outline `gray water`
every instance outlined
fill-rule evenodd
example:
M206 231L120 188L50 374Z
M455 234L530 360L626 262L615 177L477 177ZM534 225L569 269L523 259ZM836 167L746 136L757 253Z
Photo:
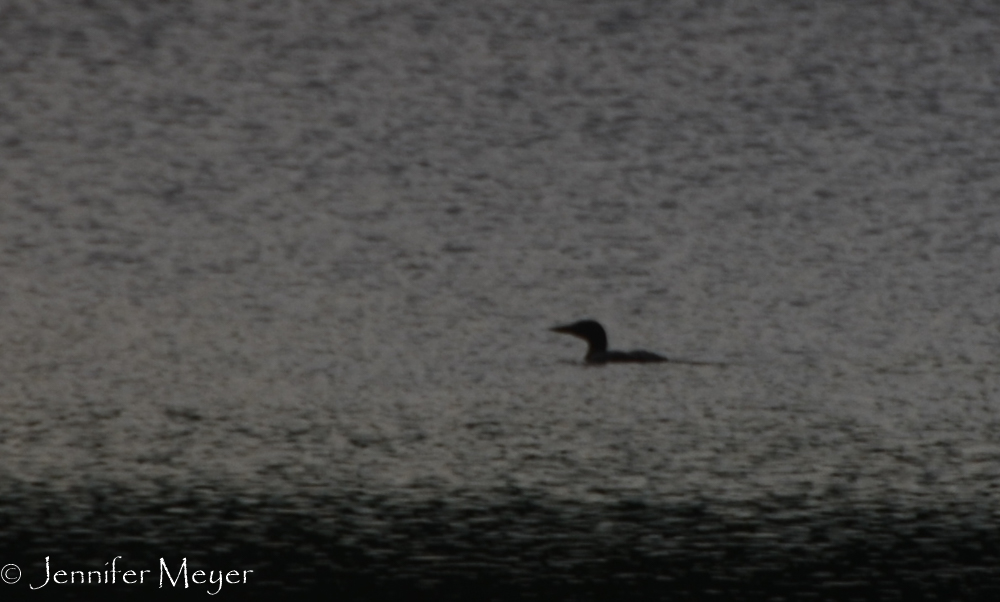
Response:
M988 599L1000 586L1000 444L997 292L1000 288L1000 56L1000 9L988 2L373 2L165 3L36 1L0 3L0 490L3 559L36 573L46 552L98 568L116 554L217 558L256 567L273 588L325 582L343 595L378 596L387 578L405 593L455 594L503 583L499 598L539 594L622 598L622 583L650 599L776 599L778 595L871 599ZM724 365L583 366L584 344L546 329L585 316L603 321L614 345Z

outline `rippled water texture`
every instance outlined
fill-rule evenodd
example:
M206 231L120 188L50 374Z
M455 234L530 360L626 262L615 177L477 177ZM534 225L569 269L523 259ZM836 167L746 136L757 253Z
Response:
M720 599L993 600L1000 589L1000 445L997 295L1000 286L999 9L989 2L477 2L282 1L258 3L14 0L0 5L0 563L18 563L27 578L0 591L41 600L139 595L116 585L28 591L49 556L66 568L99 569L117 555L136 568L185 557L205 568L254 570L255 581L225 589L232 599L294 591L321 599ZM723 364L584 367L584 344L546 329L584 317L603 321L613 346Z

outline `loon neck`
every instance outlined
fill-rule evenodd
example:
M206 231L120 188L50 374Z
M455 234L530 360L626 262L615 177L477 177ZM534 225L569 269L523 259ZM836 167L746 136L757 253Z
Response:
M607 352L608 346L606 336L601 333L601 336L587 337L588 345L588 350L585 358L591 358Z

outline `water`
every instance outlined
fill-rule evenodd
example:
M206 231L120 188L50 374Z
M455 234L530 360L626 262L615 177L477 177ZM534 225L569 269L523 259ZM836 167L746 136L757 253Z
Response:
M155 568L159 559L256 572L231 595L271 597L277 590L354 599L406 598L709 599L993 599L1000 584L997 489L1000 464L997 349L998 213L996 40L1000 12L987 3L590 3L288 2L253 7L192 4L9 2L0 11L0 308L0 455L0 559L25 570L14 592L40 580L46 554L68 569L100 569L118 554L132 567ZM584 367L584 345L546 328L587 316L604 322L613 346L726 364ZM68 585L25 594L87 598L94 587ZM105 585L101 597L134 595L123 585Z

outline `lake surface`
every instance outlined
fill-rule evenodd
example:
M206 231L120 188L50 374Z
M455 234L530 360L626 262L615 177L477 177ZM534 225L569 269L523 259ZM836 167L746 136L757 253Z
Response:
M286 590L321 599L993 600L1000 589L1000 137L1000 9L989 3L633 2L277 2L249 4L37 1L0 6L0 564L16 563L24 578L0 591L38 600L203 595L150 585L39 585L46 559L67 570L102 570L118 555L118 567L157 570L160 557L174 567L255 571L246 583L221 585L228 597L269 599ZM586 367L583 343L547 329L583 317L603 321L613 346L719 365L665 364Z

